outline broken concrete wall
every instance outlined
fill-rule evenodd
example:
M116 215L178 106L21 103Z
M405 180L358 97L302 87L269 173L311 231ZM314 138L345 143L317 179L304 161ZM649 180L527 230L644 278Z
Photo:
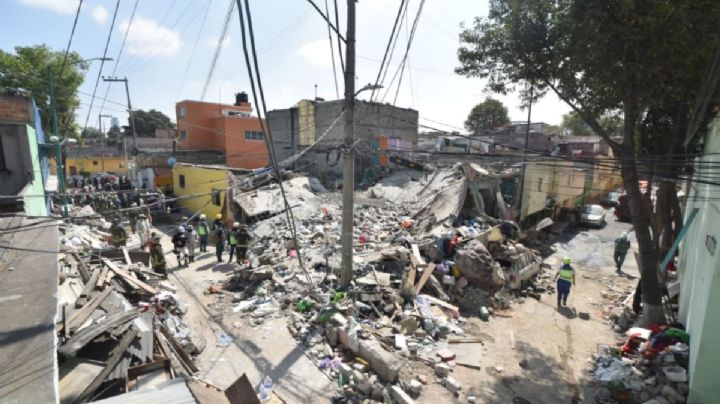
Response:
M505 280L503 271L499 264L494 260L483 243L477 240L473 240L466 245L465 248L457 252L455 263L458 267L462 275L472 284L488 291L496 291L502 288Z

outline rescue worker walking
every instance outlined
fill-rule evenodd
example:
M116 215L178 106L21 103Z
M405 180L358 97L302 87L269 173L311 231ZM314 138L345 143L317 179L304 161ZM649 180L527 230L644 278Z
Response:
M222 262L222 255L224 250L225 238L225 230L221 227L214 227L213 234L217 259L218 263Z
M555 277L557 281L557 304L558 308L567 304L567 299L571 289L571 287L575 285L575 272L573 268L570 264L572 260L568 257L564 257L562 260L563 264L558 271Z
M236 251L239 242L240 232L240 222L234 222L228 236L229 252L229 261L227 262L232 262L233 258L233 255Z
M243 265L247 252L249 244L251 237L247 230L247 226L243 225L240 229L237 234L237 242L236 261L238 265Z
M173 250L177 258L178 266L187 266L187 253L187 238L185 232L185 227L179 226L173 236L172 240L174 249Z
M210 232L206 217L207 216L201 213L197 231L199 236L200 246L200 252L207 252L208 237Z
M160 237L155 234L149 243L150 247L150 251L151 263L153 271L160 274L167 275L167 271L165 258L163 250L160 241Z
M126 245L127 235L126 231L120 224L120 220L115 217L112 222L110 229L110 233L112 237L112 241L111 243L114 247L118 248L122 247Z
M623 264L628 251L630 247L630 242L627 238L627 231L620 236L620 237L615 240L614 255L614 261L616 265L616 273L622 273L621 268Z
M198 242L198 236L193 226L191 225L187 225L187 230L186 234L188 251L189 257L189 262L194 262L195 257L195 253Z
M150 237L150 225L148 221L147 216L143 213L138 215L137 231L140 241L141 250L144 250L147 243Z
M131 230L134 234L137 230L137 223L139 215L138 216L137 204L132 202L131 209L128 213L128 216Z

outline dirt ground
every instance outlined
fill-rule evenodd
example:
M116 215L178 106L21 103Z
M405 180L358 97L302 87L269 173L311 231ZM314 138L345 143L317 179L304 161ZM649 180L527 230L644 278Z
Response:
M637 266L632 257L635 241L632 232L629 237L633 245L623 268L625 275L616 275L612 255L614 238L631 227L609 216L609 224L601 229L586 229L562 237L554 246L556 252L544 261L555 270L563 256L570 256L577 273L577 284L572 290L566 308L556 308L556 295L543 294L541 300L523 298L513 304L505 317L493 316L487 323L472 317L464 328L467 336L488 334L495 342L455 344L446 347L456 354L456 362L471 366L456 365L450 374L464 386L459 397L454 397L445 389L427 365L408 361L403 375L426 374L428 382L417 399L417 403L467 402L469 396L475 396L478 403L593 403L597 388L587 371L590 355L596 351L598 344L615 343L619 336L603 317L602 310L609 302L602 297L605 290L628 290L636 286ZM255 385L268 373L274 379L276 391L289 403L314 402L329 402L337 385L317 369L288 332L284 317L269 318L261 325L252 327L231 310L230 296L203 293L211 283L227 279L235 266L228 264L216 264L214 249L209 246L209 252L201 255L191 267L173 271L169 278L178 288L178 295L192 307L185 318L194 332L199 332L206 341L206 347L197 359L201 378L224 389L244 372ZM216 346L217 335L223 332L232 337L232 343L226 347ZM177 264L171 253L167 257L171 269ZM164 238L165 252L171 252L169 238Z

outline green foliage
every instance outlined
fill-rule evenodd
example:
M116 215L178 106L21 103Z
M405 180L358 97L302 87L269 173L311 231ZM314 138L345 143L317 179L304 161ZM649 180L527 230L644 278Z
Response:
M62 67L64 52L60 51L55 51L44 45L39 45L28 47L15 47L15 54L0 50L0 87L11 88L21 88L30 92L36 103L42 110L41 116L43 128L47 133L51 133L51 118L49 100L47 68L49 64L53 79L53 90L55 98L58 126L61 136L67 136L76 137L77 129L75 122L75 114L80 104L77 94L77 90L84 80L84 73L88 67L76 52L70 52L64 67Z
M168 129L175 128L175 125L168 116L159 111L151 108L149 111L139 110L133 110L134 117L137 136L142 137L155 137L155 129ZM130 120L128 125L131 125Z
M122 134L121 129L117 126L113 126L108 130L107 134L108 144L110 145L114 145L122 143Z
M81 139L99 139L101 138L103 134L99 129L92 127L87 127L82 131L81 135Z
M465 122L465 126L468 131L475 134L479 134L483 130L498 128L509 123L508 112L507 108L498 100L488 97L482 102L473 107Z
M597 135L593 130L576 111L572 111L563 116L563 120L561 126L562 135L585 136ZM609 135L621 135L622 133L623 119L617 116L603 116L598 119L598 122L603 129L606 130Z

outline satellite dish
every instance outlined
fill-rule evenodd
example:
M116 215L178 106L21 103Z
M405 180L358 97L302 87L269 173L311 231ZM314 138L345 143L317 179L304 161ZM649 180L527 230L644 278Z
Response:
M173 156L172 156L167 159L167 164L171 167L173 167L174 166L176 162L176 158Z

